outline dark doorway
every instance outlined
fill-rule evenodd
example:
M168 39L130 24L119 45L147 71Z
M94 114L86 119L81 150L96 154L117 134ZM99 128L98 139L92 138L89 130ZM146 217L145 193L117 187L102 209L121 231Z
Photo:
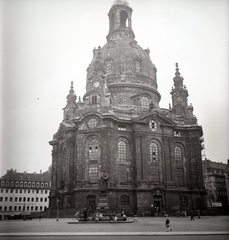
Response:
M96 196L92 195L91 195L87 197L87 207L92 209L93 210L97 209L96 208Z

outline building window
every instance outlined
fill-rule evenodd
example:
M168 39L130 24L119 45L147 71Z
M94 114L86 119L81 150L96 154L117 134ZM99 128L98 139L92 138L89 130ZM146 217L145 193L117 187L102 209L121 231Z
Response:
M17 206L14 206L14 211L17 211Z
M20 185L20 187L23 187L23 182L21 180Z
M27 201L28 202L30 202L30 198L28 196Z
M88 122L88 126L91 128L93 128L97 126L97 120L95 118L91 118Z
M36 202L38 202L38 197L36 197Z
M177 146L175 146L175 159L176 165L181 166L183 166L183 160L182 151L181 147Z
M37 212L38 210L38 206L37 205L35 209L36 209Z
M180 199L180 205L182 209L183 209L187 207L188 207L188 198L185 196L181 196Z
M4 191L4 189L1 189L1 193L5 192Z
M45 194L47 194L47 190L45 190Z
M28 190L28 194L30 194L30 190Z
M174 136L177 137L181 137L181 132L178 131L174 131Z
M136 73L140 73L141 71L141 61L139 60L135 60L135 69Z
M128 195L122 195L120 198L120 202L121 206L130 206L130 199Z
M28 187L31 187L31 182L28 182Z
M41 186L42 187L44 187L44 183L42 181Z
M118 167L118 179L120 183L126 183L127 181L127 167L128 166L124 165L119 164Z
M7 181L6 184L6 186L9 186L9 181Z
M23 202L26 202L26 197L23 197Z
M126 143L123 141L119 141L118 144L118 161L121 162L125 162L127 159L127 152Z
M12 190L11 188L10 193L13 193L13 189Z
M42 205L41 207L40 205L40 211L44 210L43 209Z
M178 185L183 186L184 184L184 173L183 168L178 168L176 169L177 181Z
M149 125L150 130L152 131L156 131L157 127L157 125L156 121L152 120L150 120Z
M32 187L35 187L35 182L32 182Z
M29 206L27 206L27 211L29 211Z
M45 202L47 202L47 198L45 198Z
M5 182L3 180L1 183L1 186L4 186L5 184Z
M19 186L19 182L17 180L16 185L17 188Z
M99 154L99 148L98 143L99 143L97 139L94 139L90 141L89 144L89 160L98 160Z
M8 197L5 197L5 202L9 201L8 200Z
M31 206L31 211L33 211L33 206Z
M0 202L4 201L3 200L3 197L0 197Z
M150 146L150 162L154 163L158 163L159 162L158 153L158 147L156 143L151 143Z
M10 202L12 202L13 198L11 196L10 198Z
M22 200L22 197L19 197L19 202L23 201Z
M126 131L126 126L124 125L118 125L118 130L122 131Z
M41 194L43 194L43 190L41 190Z
M31 202L34 202L34 198L31 198Z
M107 74L111 74L112 72L112 65L113 61L112 60L108 60L106 63L106 72Z
M21 206L20 207L19 205L18 210L21 211Z
M95 96L92 96L92 104L97 104L97 96L93 95Z
M45 186L46 187L48 187L48 183L46 181ZM46 191L47 191L47 190L46 189Z
M14 182L12 180L11 182L11 186L14 186Z
M144 97L141 98L141 107L144 108L149 108L149 99L148 98L144 96Z
M17 202L18 198L16 196L15 198L15 202Z
M20 189L20 193L22 193L22 189Z
M37 187L40 187L40 183L38 181L36 184Z
M98 179L98 164L89 164L89 180L93 181L97 181Z
M159 166L157 165L151 165L151 181L156 182L160 181L159 180Z
M24 182L24 187L27 187L27 182Z
M39 190L36 190L36 193L39 194Z
M43 198L40 198L40 202L43 202Z

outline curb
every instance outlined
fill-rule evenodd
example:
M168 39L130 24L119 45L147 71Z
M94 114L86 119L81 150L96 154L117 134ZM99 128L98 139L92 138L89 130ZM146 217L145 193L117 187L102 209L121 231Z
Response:
M45 232L47 233L39 232L34 233L28 232L8 233L0 233L0 238L3 237L19 237L24 236L28 237L39 236L190 236L211 235L229 235L229 231L198 231L200 232L197 231L193 232L54 232Z

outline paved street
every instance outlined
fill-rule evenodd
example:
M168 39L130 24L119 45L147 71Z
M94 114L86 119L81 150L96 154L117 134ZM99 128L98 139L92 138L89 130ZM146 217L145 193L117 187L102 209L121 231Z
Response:
M55 219L41 219L41 221L34 219L30 221L14 220L8 220L0 221L0 239L69 239L86 239L98 239L103 240L107 239L110 240L117 239L121 240L136 239L143 239L145 240L154 238L156 240L167 239L171 240L175 239L180 240L184 239L187 240L198 239L202 240L206 239L211 240L215 239L220 240L225 240L229 238L229 216L218 216L212 217L206 216L191 222L189 217L184 218L170 217L171 226L174 231L167 233L165 229L165 218L159 217L158 218L154 217L138 218L138 222L128 223L123 224L119 223L116 224L107 222L108 223L87 223L67 224L72 219L59 219L58 223Z

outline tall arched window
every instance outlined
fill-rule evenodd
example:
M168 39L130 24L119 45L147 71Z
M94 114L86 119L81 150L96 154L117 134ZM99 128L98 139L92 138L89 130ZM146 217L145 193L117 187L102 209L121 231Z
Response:
M120 23L121 27L126 27L126 23L128 18L127 12L125 11L121 11L120 14Z
M175 146L175 157L176 165L181 166L183 166L182 154L182 150L181 147L177 146Z
M106 63L106 72L107 74L111 74L112 72L112 64L113 62L110 58Z
M159 169L159 159L158 146L155 142L151 142L153 143L150 143L150 160L151 166L150 164L151 172L151 181L152 181L156 182L160 180Z
M141 107L144 108L149 108L149 99L148 98L144 96L144 97L141 98Z
M182 150L180 146L175 146L175 155L176 171L177 181L178 185L183 186L184 184L184 176L183 161L183 157Z
M125 162L127 159L127 154L126 143L123 141L119 141L118 144L118 161L123 162Z
M91 181L97 181L98 179L99 169L98 169L99 151L99 140L97 139L91 139L89 142L88 146L89 150L88 156L89 160L88 171L88 179Z
M150 146L150 161L153 163L158 163L158 147L156 143L151 143Z
M99 143L97 139L94 139L90 141L89 144L89 161L92 160L98 160L99 148Z

